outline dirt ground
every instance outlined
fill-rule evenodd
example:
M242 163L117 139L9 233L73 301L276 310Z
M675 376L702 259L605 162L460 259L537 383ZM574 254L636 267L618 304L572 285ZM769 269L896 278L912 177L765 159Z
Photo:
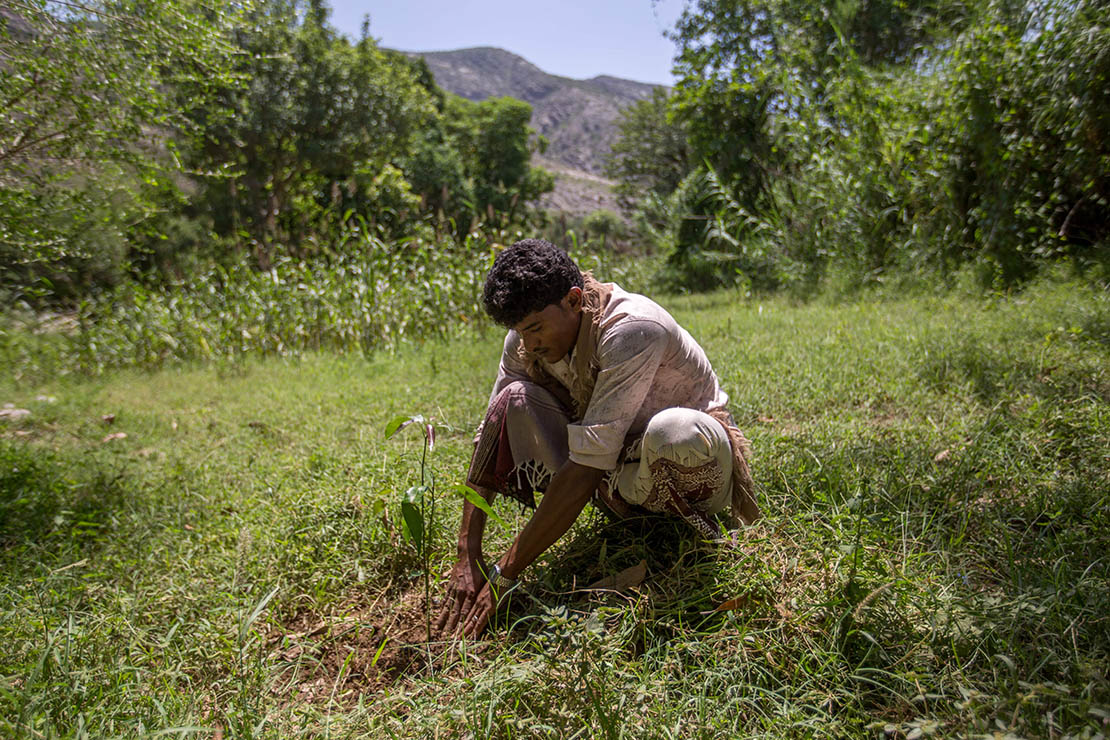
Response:
M361 694L378 692L432 667L440 671L455 642L448 637L443 639L436 633L434 619L436 604L433 597L432 641L427 641L423 588L418 588L391 597L384 594L370 605L351 605L334 616L323 616L309 612L298 614L287 623L273 625L265 637L272 658L281 666L270 692L294 702L326 702L332 699L342 704L355 703Z

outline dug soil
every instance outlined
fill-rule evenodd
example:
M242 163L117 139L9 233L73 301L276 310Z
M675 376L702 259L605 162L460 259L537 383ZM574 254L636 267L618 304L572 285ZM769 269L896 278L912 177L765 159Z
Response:
M379 692L407 679L430 671L443 672L454 641L448 636L442 640L435 630L435 603L433 599L432 641L427 640L423 589L417 588L391 597L385 594L369 605L349 604L331 617L309 612L298 614L287 623L273 625L266 637L270 658L278 668L270 692L293 702L335 702L354 705L362 694Z

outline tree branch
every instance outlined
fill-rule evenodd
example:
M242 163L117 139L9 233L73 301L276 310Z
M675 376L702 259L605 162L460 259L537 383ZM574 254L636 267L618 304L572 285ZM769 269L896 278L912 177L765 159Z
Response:
M0 151L0 162L11 158L37 145L49 140L64 136L79 126L79 122L75 121L66 127L14 146L5 151Z
M10 111L13 106L32 92L39 87L43 80L37 71L36 71L30 84L22 90L6 101L0 106L0 110L6 110Z
M1070 230L1071 223L1078 209L1086 199L1086 195L1083 195L1070 210L1059 230L1058 236L1062 238L1067 238Z
M99 18L111 20L129 25L136 26L142 25L136 19L113 15L96 8L71 0L53 0L53 4L86 12Z

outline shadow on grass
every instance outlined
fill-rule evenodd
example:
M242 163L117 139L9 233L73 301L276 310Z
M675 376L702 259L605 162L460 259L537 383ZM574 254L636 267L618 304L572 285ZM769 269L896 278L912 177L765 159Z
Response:
M804 436L779 439L764 467L771 502L781 512L791 512L783 527L833 571L823 629L837 636L838 651L848 669L891 671L910 662L906 645L928 645L928 659L951 665L989 664L1002 654L1027 681L1082 682L1088 665L1103 663L1110 649L1110 588L1105 554L1110 550L1110 513L1105 494L1110 478L1105 409L1093 404L1047 405L1031 410L999 406L973 427L968 439L939 452L928 432L898 432L837 439Z
M721 618L706 620L705 613L713 609L721 582L727 580L729 565L726 546L704 540L690 526L676 518L663 515L636 516L622 521L613 521L595 508L582 516L587 517L570 539L557 545L546 558L547 564L535 570L537 580L527 585L528 595L516 600L509 612L500 619L501 626L510 627L515 640L526 641L551 628L551 621L588 622L602 614L638 603L651 614L653 640L689 628L711 633L720 627ZM641 564L645 566L643 581L609 589L590 589L591 585ZM639 635L632 646L635 652L643 648L644 634Z
M0 551L19 551L28 545L49 551L69 545L84 549L100 541L111 533L115 516L123 504L127 494L124 476L83 460L79 462L60 459L50 451L0 440Z
M1079 367L1061 366L1041 366L1031 361L1010 356L1004 351L971 338L966 338L955 347L939 348L917 367L917 375L932 389L944 393L966 385L975 398L984 404L992 405L1010 396L1027 395L1050 401L1062 402L1088 395L1110 403L1110 387L1106 380Z
M668 571L686 557L711 557L711 550L688 525L674 517L648 514L630 517L622 521L610 520L601 510L593 509L585 526L577 529L574 536L556 549L553 555L554 564L547 569L550 586L561 582L571 588L583 588L594 582L645 561L648 573Z

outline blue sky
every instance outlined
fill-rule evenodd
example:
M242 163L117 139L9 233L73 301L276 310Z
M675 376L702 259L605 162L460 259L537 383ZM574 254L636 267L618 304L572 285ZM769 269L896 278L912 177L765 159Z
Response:
M333 7L332 24L351 38L358 37L363 15L371 15L370 33L382 46L409 51L447 50L477 46L495 46L516 53L548 72L572 78L587 78L602 74L658 84L674 84L670 70L674 52L674 43L662 37L680 14L684 0L596 0L560 0L552 3L524 0L331 0Z

